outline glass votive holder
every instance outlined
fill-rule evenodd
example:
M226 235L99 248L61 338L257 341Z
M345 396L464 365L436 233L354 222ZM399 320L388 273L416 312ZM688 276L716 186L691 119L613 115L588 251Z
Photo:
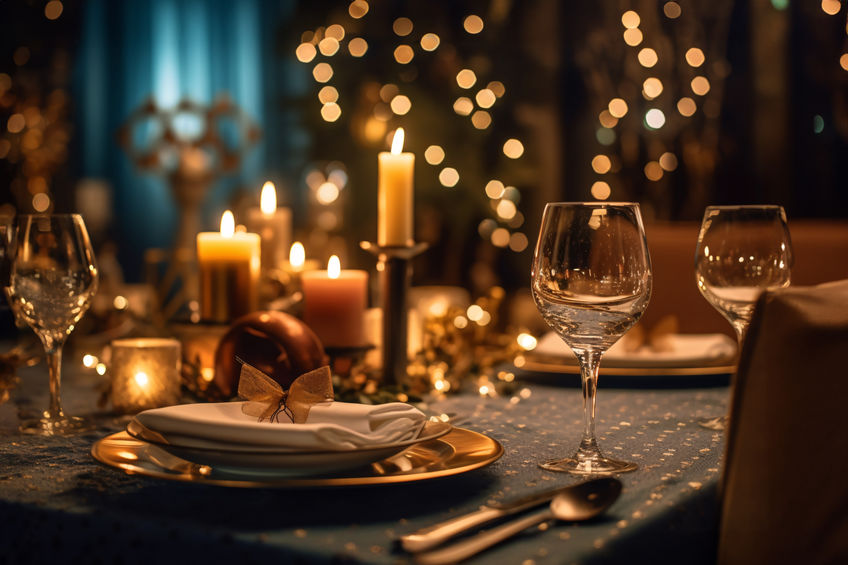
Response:
M135 413L147 409L172 405L180 401L180 374L181 352L180 342L174 339L160 338L135 338L115 340L111 342L111 401L115 411L126 414Z

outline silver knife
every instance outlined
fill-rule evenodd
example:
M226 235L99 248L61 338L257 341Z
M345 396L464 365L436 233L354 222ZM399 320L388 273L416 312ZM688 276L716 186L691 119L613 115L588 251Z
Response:
M415 553L427 550L440 544L458 534L491 521L518 513L550 501L556 495L571 488L576 485L571 485L534 493L509 501L501 503L490 503L482 506L476 511L424 528L412 533L400 536L401 547L408 552Z

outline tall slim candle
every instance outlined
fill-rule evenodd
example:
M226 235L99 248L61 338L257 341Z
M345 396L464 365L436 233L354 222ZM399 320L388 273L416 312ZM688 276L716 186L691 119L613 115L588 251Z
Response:
M248 209L247 227L249 231L259 234L261 238L261 262L263 269L269 269L280 268L284 264L291 240L292 226L292 214L289 208L277 206L277 198L276 189L273 183L269 181L264 184L260 196L260 207Z
M226 211L222 217L220 232L202 232L197 235L197 252L200 275L201 316L205 320L221 322L229 322L258 308L258 296L257 292L260 269L260 236L254 233L235 233L234 219L231 211Z
M413 198L414 154L402 151L404 139L404 130L398 127L393 138L391 152L381 152L378 157L378 244L382 246L405 246L413 242Z

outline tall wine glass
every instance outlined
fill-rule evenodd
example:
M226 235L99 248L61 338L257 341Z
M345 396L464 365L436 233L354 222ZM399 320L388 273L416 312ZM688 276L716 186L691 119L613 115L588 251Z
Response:
M741 349L757 298L762 291L789 286L793 260L792 247L784 209L776 205L742 205L738 206L711 206L706 208L699 233L695 256L695 272L698 289L708 302L728 320L736 333L738 345ZM717 430L725 429L725 416L702 421L701 426Z
M595 437L595 415L598 372L602 354L636 323L646 308L651 294L652 280L651 266L639 204L586 202L582 203L548 203L545 208L531 272L531 289L537 307L548 324L575 353L580 366L583 395L583 432L580 444L573 456L541 463L540 467L547 470L580 474L601 474L634 471L637 464L607 458L601 452Z
M15 315L26 322L41 340L46 353L49 375L50 405L40 418L20 423L22 431L50 435L64 435L89 428L82 418L67 417L63 411L60 398L62 348L68 336L87 310L98 285L98 273L91 244L82 217L78 215L19 215L11 244L12 261L8 285L6 291Z

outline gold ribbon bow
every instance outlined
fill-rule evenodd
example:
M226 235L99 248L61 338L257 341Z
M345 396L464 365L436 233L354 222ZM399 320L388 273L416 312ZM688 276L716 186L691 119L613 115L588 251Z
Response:
M285 415L293 424L306 423L311 407L316 404L334 399L331 373L328 366L324 366L299 376L285 392L280 385L268 375L255 367L243 362L238 387L238 395L248 401L242 405L242 413L257 417L259 421L280 422L280 416Z

